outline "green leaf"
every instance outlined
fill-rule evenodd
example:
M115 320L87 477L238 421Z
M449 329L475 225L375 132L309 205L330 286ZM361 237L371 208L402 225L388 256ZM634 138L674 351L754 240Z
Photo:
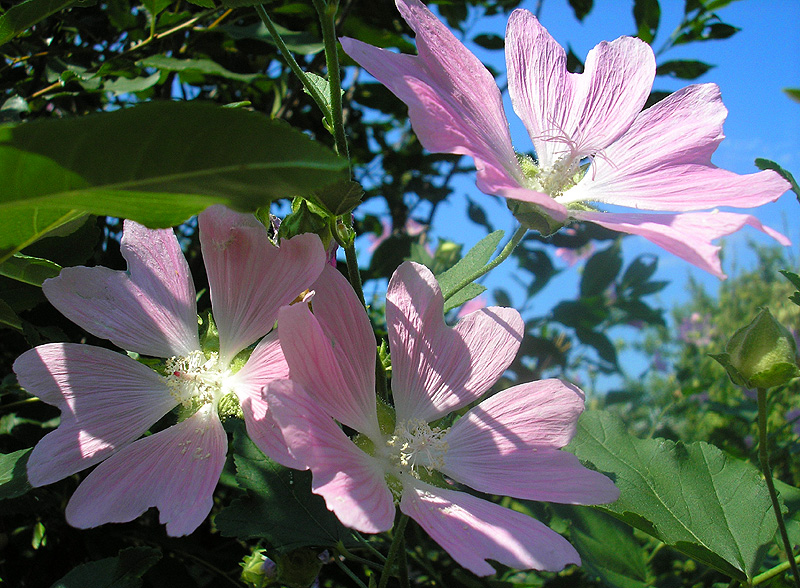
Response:
M457 307L473 299L486 291L486 287L480 284L474 282L469 284L460 290L450 298L445 301L444 308L445 313L452 309Z
M359 183L349 180L343 182L332 184L317 192L310 198L334 216L340 216L348 213L358 206L364 194L364 190Z
M637 36L647 43L651 43L655 37L659 26L661 12L658 0L635 0L633 8L633 14L637 29Z
M60 580L53 584L50 588L139 588L142 584L142 577L162 556L160 550L152 547L131 547L120 551L116 557L111 557L83 564L76 567Z
M57 276L61 270L61 266L49 260L29 256L18 253L15 254L0 265L0 275L5 276L26 283L36 286L41 286L44 280Z
M124 94L141 92L150 88L157 84L161 76L160 72L156 72L149 76L145 76L130 78L120 76L116 80L110 81L105 81L103 85L103 91L107 92L111 92L115 94Z
M53 229L87 213L133 219L152 228L176 226L216 202L241 211L254 211L277 199L311 193L346 177L347 161L287 125L246 110L222 108L208 103L153 102L122 110L67 120L36 121L0 130L0 217L0 262Z
M588 575L598 577L605 585L617 588L643 588L653 585L654 578L647 559L645 551L633 535L631 527L622 523L609 515L593 508L581 506L552 505L557 514L571 521L569 536L571 542L580 554L583 568Z
M274 23L275 27L288 49L296 53L307 55L319 53L324 49L324 45L317 36L307 31L295 32ZM243 26L233 24L223 25L219 27L235 40L246 38L260 40L274 46L274 40L263 22L259 21L251 25ZM229 0L222 3L230 9L230 5L241 1L241 5L250 6L263 3L260 0Z
M622 266L622 258L618 241L615 241L611 246L604 250L595 253L586 263L583 270L580 286L580 293L581 297L588 297L600 295L610 286L617 276Z
M593 0L569 0L569 3L573 10L577 20L582 21L586 15L590 12L593 6Z
M471 249L450 269L437 276L443 295L446 300L451 296L459 283L485 266L492 257L504 235L502 229L491 233L482 239Z
M184 73L194 73L204 75L210 75L251 84L256 79L266 77L262 74L243 74L232 72L228 70L216 62L210 59L179 59L162 55L155 55L138 61L137 65L141 67L152 67L164 71Z
M791 190L795 193L800 203L800 186L791 173L783 168L775 162L764 158L757 158L755 161L755 165L762 170L773 170L779 174L791 184Z
M171 1L169 0L142 0L142 3L151 16L155 17L159 14L170 5Z
M76 0L26 0L7 10L4 14L0 15L0 45L4 44L19 34L49 16L74 4Z
M26 466L31 449L24 449L8 454L0 454L0 500L18 497L28 492L31 488L28 480Z
M305 72L308 83L315 89L318 95L322 97L323 101L319 106L326 118L327 118L332 111L330 89L330 83L327 79L312 72ZM303 91L314 99L314 95L304 86ZM340 93L343 95L344 91L340 89Z
M656 72L656 76L668 76L680 79L693 80L701 76L715 66L696 60L674 60L665 62L658 66Z
M798 290L798 291L789 296L790 301L794 302L796 305L800 306L800 276L792 272L785 270L779 270L781 274L789 280Z
M796 102L800 102L800 88L784 88L783 91L788 97Z
M1 299L0 300L0 325L17 330L21 332L23 331L23 327L22 320L8 303Z
M488 50L499 50L505 48L505 43L504 38L496 34L478 34L473 39L474 43Z
M235 462L237 471L236 478L240 485L249 491L247 497L234 500L230 506L222 510L215 518L215 524L223 536L243 538L265 538L276 551L284 552L304 546L333 547L341 541L350 546L356 544L352 532L343 526L332 512L328 510L322 497L311 493L311 474L307 471L297 471L286 468L267 458L249 438L240 426L235 431L233 445Z
M584 414L579 421L577 434L569 448L578 458L589 462L613 479L621 494L618 501L600 508L624 522L654 536L668 545L742 582L749 582L758 571L767 545L771 542L777 527L766 485L759 471L751 464L731 458L715 447L702 442L687 444L660 439L638 439L628 434L619 418L609 413L593 411Z

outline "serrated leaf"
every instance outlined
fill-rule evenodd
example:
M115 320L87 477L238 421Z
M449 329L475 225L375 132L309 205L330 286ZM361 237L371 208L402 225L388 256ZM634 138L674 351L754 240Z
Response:
M332 547L341 541L351 546L357 543L351 531L344 527L332 512L327 509L323 498L311 492L311 472L288 469L267 458L240 428L235 431L233 445L235 462L237 471L236 478L241 486L249 491L246 498L237 499L215 517L215 524L223 536L242 538L265 538L276 551L283 552L305 546Z
M485 266L492 256L504 235L504 231L500 230L491 233L482 239L472 248L454 266L437 277L445 300L452 296L458 284Z
M246 83L250 83L259 78L266 77L261 74L243 74L232 72L210 59L179 59L162 55L155 55L141 60L136 63L141 67L152 67L163 71L178 72L195 73L225 78Z
M656 76L666 76L688 80L693 80L701 76L715 66L696 60L674 60L665 62L657 67L656 72Z
M742 582L749 582L759 569L767 546L772 540L777 527L766 486L759 471L749 463L733 459L714 446L702 442L687 444L660 439L639 439L629 435L620 419L609 413L594 411L584 414L579 421L577 435L568 448L580 459L590 462L600 471L610 476L620 490L620 500L600 508L626 523L654 536L668 545Z
M26 0L13 6L0 16L0 46L9 41L19 34L47 17L68 7L75 3L75 0Z
M31 449L24 449L8 454L0 454L0 500L18 497L28 492L31 488L28 481L26 468L27 462Z
M762 170L773 170L779 174L791 184L791 188L800 202L800 186L791 173L783 168L775 162L764 158L757 158L755 161L755 165Z
M80 565L72 570L60 580L53 584L50 588L139 588L142 584L141 578L162 556L160 550L152 547L131 547L120 551L117 556L99 560Z
M254 211L279 198L307 194L346 177L347 161L285 124L242 109L228 109L205 103L156 102L118 111L66 120L37 121L0 129L0 214L0 263L50 230L87 213L133 219L153 228L177 225L216 202L241 211Z
M61 270L61 266L49 260L29 256L18 253L15 254L0 265L0 275L7 277L29 284L36 286L41 286L44 280L57 276Z

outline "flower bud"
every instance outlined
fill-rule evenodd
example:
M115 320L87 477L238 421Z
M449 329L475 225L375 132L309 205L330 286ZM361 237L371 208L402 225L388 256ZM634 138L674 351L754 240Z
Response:
M725 367L734 384L750 388L768 388L784 384L800 374L797 364L797 345L790 331L778 322L767 309L763 308L750 324L738 330L732 337L726 347L726 353L712 356Z

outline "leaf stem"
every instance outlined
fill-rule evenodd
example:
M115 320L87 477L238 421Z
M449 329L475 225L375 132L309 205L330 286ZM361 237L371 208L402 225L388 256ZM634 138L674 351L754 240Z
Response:
M334 562L354 581L359 588L368 588L347 566L337 558L334 558Z
M770 496L772 504L788 561L786 562L793 572L795 587L800 588L800 576L790 540L786 529L772 476L767 445L767 421L766 388L757 388L758 415L759 445L759 459Z
M320 18L326 61L330 94L330 122L337 152L341 156L349 159L349 154L343 119L341 78L338 57L338 50L335 29L335 18L338 8L339 0L312 0Z
M754 577L751 585L755 586L773 578L789 569L791 565L790 561L785 561ZM796 564L800 562L800 554L793 559Z
M472 282L486 274L508 258L524 237L528 230L525 226L520 226L509 241L498 255L494 259L459 282L445 298L447 300Z
M322 112L325 119L332 124L331 112L325 99L314 84L312 84L308 77L287 47L265 9L263 5L255 5L256 11L268 30L285 61L292 71L299 79L306 90L315 102Z
M383 572L379 581L378 588L386 588L389 578L392 574L392 569L398 556L401 547L404 547L404 538L405 530L408 520L408 515L401 513L400 519L395 527L392 541ZM401 576L407 578L407 572L401 572ZM405 563L405 558L403 558L401 563Z

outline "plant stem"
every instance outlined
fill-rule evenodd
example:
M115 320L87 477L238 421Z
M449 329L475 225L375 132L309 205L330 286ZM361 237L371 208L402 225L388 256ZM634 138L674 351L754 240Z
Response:
M366 304L359 270L356 250L354 240L350 240L343 248L345 252L348 274L348 278L355 292L362 304L366 309Z
M789 569L791 565L790 561L786 561L781 563L766 571L754 577L751 585L755 586L773 578ZM800 554L793 559L796 564L800 562Z
M309 79L286 46L262 4L254 6L259 16L264 23L273 39L281 54L292 71L300 80L306 90L311 96L322 112L324 117L327 121L332 122L331 113L325 98L318 89Z
M484 266L465 278L455 286L453 290L445 297L445 301L450 298L462 289L502 263L506 259L507 259L524 237L528 229L520 225L510 240L496 257Z
M407 514L401 514L400 518L395 528L392 543L390 547L385 566L377 588L386 588L389 578L392 574L392 569L394 565L401 547L405 548L403 539L408 519ZM407 573L401 573L401 577L407 577ZM402 562L405 563L405 557Z
M330 94L330 122L335 142L337 154L349 160L349 155L343 119L341 79L338 58L338 50L335 29L335 18L338 7L338 0L312 0L315 8L319 14L324 44Z
M791 568L795 585L800 588L800 576L793 552L792 546L788 536L774 484L772 476L767 445L767 420L766 389L759 387L757 391L758 411L759 446L759 459L770 496L788 561L787 565Z
M334 558L334 562L349 576L351 580L353 580L359 588L368 588L347 566L337 558Z

